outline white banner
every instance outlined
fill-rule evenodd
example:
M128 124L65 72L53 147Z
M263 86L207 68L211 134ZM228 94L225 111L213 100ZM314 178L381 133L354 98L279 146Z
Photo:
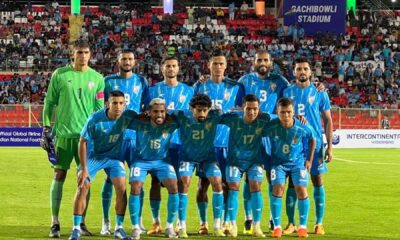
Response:
M352 129L348 130L337 130L333 132L333 144L334 148L400 148L400 130L363 130Z
M352 63L354 67L357 72L364 72L367 67L371 69L372 69L373 72L378 65L379 63L381 70L382 68L382 73L385 69L384 62L382 61L377 61L370 60L366 61L362 61L358 62L352 61L344 61L344 67L346 70L349 65L349 63Z

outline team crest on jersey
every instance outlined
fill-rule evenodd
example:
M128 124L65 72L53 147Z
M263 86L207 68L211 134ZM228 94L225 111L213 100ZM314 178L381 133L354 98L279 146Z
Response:
M180 95L179 98L179 102L182 103L186 100L186 96L182 95Z
M297 144L298 142L298 138L293 138L292 140L292 144Z
M210 122L211 123L207 123L205 127L208 131L209 130L211 129L213 124Z
M229 100L229 99L231 95L229 92L225 92L227 93L224 93L224 100L227 100L225 101Z
M311 104L314 102L315 98L315 96L311 96L309 97L308 98L308 103Z
M255 131L257 135L260 135L262 132L262 128L256 128L256 130Z
M93 81L90 81L88 84L89 91L90 90L92 90L94 88L95 84Z
M270 86L271 91L274 92L275 92L276 88L276 83L271 83Z
M135 94L139 94L138 93L140 89L140 87L138 86L133 86L133 91Z

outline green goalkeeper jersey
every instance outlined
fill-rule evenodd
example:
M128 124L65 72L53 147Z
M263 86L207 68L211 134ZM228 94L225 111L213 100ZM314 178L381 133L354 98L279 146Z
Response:
M50 122L52 118L53 108L56 105L56 118L53 131L57 137L66 138L79 138L83 127L90 114L104 107L104 81L102 75L90 68L84 72L77 71L71 66L69 65L64 67L56 69L51 78L46 97L43 112L43 126L50 126Z

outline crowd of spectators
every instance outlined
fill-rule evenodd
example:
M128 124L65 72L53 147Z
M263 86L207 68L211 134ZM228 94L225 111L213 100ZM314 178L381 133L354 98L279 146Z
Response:
M359 11L349 14L346 34L337 35L327 32L322 32L308 37L301 25L281 26L273 19L257 16L247 5L225 8L207 8L175 6L174 15L162 14L160 10L147 5L126 4L119 6L101 5L97 7L84 7L82 13L84 17L81 37L89 40L93 48L92 66L104 74L115 72L116 53L122 48L135 48L137 61L135 72L145 76L151 85L161 80L160 60L167 55L177 55L181 61L181 81L191 85L203 74L208 74L207 60L212 49L219 48L225 50L228 60L227 76L235 79L252 70L252 61L257 49L265 49L269 51L274 60L273 71L284 75L293 82L293 60L300 56L306 56L314 62L314 79L325 83L330 95L333 105L344 107L369 108L400 108L400 77L399 73L400 53L400 38L399 17L381 15L367 11ZM42 102L51 70L69 62L68 41L68 8L53 2L45 5L39 13L36 6L0 5L1 18L0 23L0 70L25 71L20 67L23 60L33 73L25 75L16 74L7 78L0 76L0 103ZM376 64L360 67L358 63L372 60ZM262 26L250 26L248 20L257 21Z

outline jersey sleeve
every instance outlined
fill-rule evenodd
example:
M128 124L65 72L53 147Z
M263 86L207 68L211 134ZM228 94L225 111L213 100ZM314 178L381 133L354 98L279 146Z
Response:
M99 81L98 86L96 91L95 100L95 111L102 109L104 106L104 93L105 83L102 76L99 73Z
M94 135L94 127L93 116L92 114L86 122L81 132L81 137L88 141L92 140Z
M324 112L328 110L331 110L331 107L329 98L327 92L322 92L319 94L323 95L320 97L323 99L321 99L319 108L320 112Z
M43 126L51 126L51 122L53 111L54 106L58 104L59 97L58 86L58 70L56 70L52 75L48 89L44 104L43 113Z
M221 118L220 119L219 124L223 124L231 128L232 126L233 128L236 119L239 118L239 115L237 111L232 111L234 112L230 112L222 114Z
M238 89L237 95L236 98L235 104L236 108L237 106L241 107L242 105L243 99L245 95L245 88L243 84L241 83L237 83Z

